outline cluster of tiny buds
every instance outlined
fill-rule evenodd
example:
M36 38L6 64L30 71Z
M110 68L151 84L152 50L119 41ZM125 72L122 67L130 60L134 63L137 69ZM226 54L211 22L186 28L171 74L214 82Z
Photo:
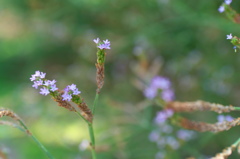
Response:
M49 80L45 79L46 73L40 72L41 71L37 71L32 75L33 76L29 79L35 83L31 86L34 87L36 89L38 89L38 87L41 87L39 93L46 96L52 92L57 92L58 88L56 86L56 80ZM71 100L73 95L79 95L81 92L77 89L75 84L71 84L73 85L69 85L64 89L64 93L61 95L63 99L61 100L65 101L69 101Z
M222 13L225 11L225 8L222 4L218 9L219 12ZM233 0L226 0L223 2L227 5L230 5L232 1Z
M168 118L172 117L174 113L173 110L169 109L166 109L158 112L156 117L155 118L155 123L158 124L164 123Z
M174 98L174 92L172 88L171 87L171 83L169 79L165 77L161 76L154 76L156 77L152 78L150 85L144 90L144 94L146 98L150 99L154 99L159 93L160 90L160 95L163 100L166 101L172 101Z
M78 95L82 92L80 91L79 91L75 84L71 84L73 85L68 85L64 90L64 94L62 95L63 99L64 100L71 101L73 95Z
M98 37L97 39L92 40L97 44L97 47L102 50L103 49L111 49L110 46L110 41L107 40L109 39L103 40L103 41L102 43Z
M36 89L38 89L39 86L43 88L40 88L40 94L45 95L45 96L49 94L51 92L57 91L59 89L56 86L56 80L51 80L53 81L47 80L45 78L46 73L40 72L41 71L36 71L35 74L33 74L31 78L29 79L35 83L31 86L34 87Z

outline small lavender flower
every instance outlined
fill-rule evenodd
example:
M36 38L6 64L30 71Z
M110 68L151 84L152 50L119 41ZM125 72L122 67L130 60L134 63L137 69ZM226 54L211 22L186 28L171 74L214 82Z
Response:
M228 115L226 116L225 117L226 122L227 121L231 121L235 119L231 116L229 115Z
M110 44L110 42L107 38L106 40L103 40L104 44Z
M97 45L100 41L100 39L99 38L93 40Z
M110 43L106 44L100 44L98 47L98 48L103 49L112 49L110 47Z
M151 84L152 87L155 87L161 89L169 89L171 85L170 81L166 78L161 76L157 76L153 78Z
M57 89L56 84L54 84L50 86L50 91L54 92L54 91L58 90L58 87Z
M173 129L173 127L171 125L164 123L160 124L159 127L161 127L161 132L168 134L172 133Z
M194 133L193 131L187 130L180 130L177 132L177 136L179 139L187 141L193 138L195 134Z
M39 71L35 71L35 75L34 73L30 79L31 81L35 81L36 80L45 78L46 73L41 72Z
M159 132L155 131L152 131L149 135L149 140L152 142L157 142L157 141L159 138L160 137Z
M159 124L164 123L167 119L173 115L173 111L171 109L168 109L158 112L156 117L155 118L155 123Z
M49 94L50 93L48 89L49 88L44 87L42 88L40 88L40 94L45 95L45 96Z
M161 92L161 96L164 101L172 101L174 98L174 93L172 89L171 88L171 83L168 78L160 76L155 76L151 81L150 85L143 91L145 92L143 92L146 98L151 99L155 98L158 94L158 91Z
M68 88L73 91L74 90L76 89L76 85L74 84L70 85L69 84Z
M72 97L72 95L70 94L67 93L69 92L65 92L62 96L63 99L61 100L66 101L71 101Z
M144 94L146 98L151 99L155 98L157 95L157 89L153 87L150 87L144 90Z
M36 89L38 89L38 87L43 85L43 80L37 80L39 81L34 81L34 84L31 86L34 87Z
M98 38L93 40L95 44L96 43L98 45L96 46L102 50L103 49L111 49L110 46L110 41L108 39L104 40L103 39L103 43L99 41L101 40Z
M225 0L225 4L230 5L232 1L233 0Z
M166 139L167 144L172 147L172 148L176 150L177 149L178 149L180 145L178 141L173 137L172 136L168 136Z
M220 6L218 9L219 12L222 13L225 11L225 7L224 6Z
M174 98L174 94L173 90L169 89L165 90L162 92L162 99L166 101L172 101Z
M228 35L225 35L228 37L225 39L232 39L233 38L232 33Z
M229 115L226 116L222 115L218 115L217 119L219 123L226 121L231 121L235 119Z
M82 92L78 90L78 89L77 87L74 91L73 89L73 95L77 95L81 93Z
M72 99L72 95L77 95L81 93L78 89L75 84L73 84L66 86L67 87L63 90L66 92L62 95L64 101L65 100L70 101Z
M225 116L223 115L218 115L217 120L219 121L217 122L221 122L225 121Z

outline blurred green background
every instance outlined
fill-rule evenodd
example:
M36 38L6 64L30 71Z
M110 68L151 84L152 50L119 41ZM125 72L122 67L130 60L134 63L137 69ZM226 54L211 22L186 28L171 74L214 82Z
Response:
M153 105L153 113L146 115L141 103L145 102L141 87L135 80L148 81L156 74L169 77L172 82L176 95L176 100L187 101L202 100L224 104L240 105L240 74L238 70L240 66L240 58L239 51L235 53L230 42L226 40L226 34L231 33L238 36L239 27L217 11L223 0L214 1L204 0L199 1L187 0L133 0L129 1L119 0L67 0L63 1L51 0L0 0L0 7L0 106L11 109L19 115L26 123L35 136L42 142L57 159L91 159L90 150L82 151L79 147L81 141L88 138L88 130L86 124L74 114L58 106L48 97L42 96L33 88L29 77L37 70L47 73L47 79L56 79L58 87L62 89L69 84L75 83L90 107L93 103L96 88L95 75L96 47L92 40L98 37L104 40L108 38L111 42L111 50L107 50L105 84L100 95L100 100L96 112L94 127L96 132L96 141L99 159L153 159L158 151L157 146L148 140L148 135L152 128L151 123L156 114L161 108ZM0 136L0 149L7 154L9 159L42 159L47 158L30 138L16 129L1 125ZM226 147L231 145L239 136L239 128L232 128L231 130L213 135L209 133L203 133L191 144L201 155L212 156ZM216 113L197 113L189 116L194 120L205 120L216 123ZM193 156L186 150L187 149L172 151L176 158L181 158ZM240 10L240 2L235 1L231 4L235 10ZM196 146L198 141L206 140L204 145ZM235 154L230 157L238 159L239 155ZM232 113L232 117L238 117L238 113ZM5 116L3 120L9 120ZM148 124L144 124L146 119Z

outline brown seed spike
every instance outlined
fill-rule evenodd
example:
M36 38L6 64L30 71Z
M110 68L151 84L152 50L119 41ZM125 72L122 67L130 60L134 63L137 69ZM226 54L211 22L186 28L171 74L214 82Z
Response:
M220 153L216 154L217 155L211 158L212 159L227 159L232 153L232 151L237 147L233 145L229 147L228 147L225 149Z
M229 112L234 110L234 107L230 106L224 106L220 104L211 103L199 100L198 101L192 102L177 102L179 101L172 102L168 102L166 106L166 108L172 109L175 112L186 112L203 111L213 111L218 113Z
M85 119L92 123L93 117L92 113L88 106L87 105L83 100L82 103L78 105L78 106L81 111L81 115L85 117Z
M9 110L4 109L0 109L0 118L4 116L7 116L13 118L15 120L20 120L20 118L13 112Z
M240 118L235 119L232 121L226 121L219 123L211 124L203 122L201 122L191 121L185 118L183 118L180 120L180 124L183 128L187 129L196 130L194 131L204 132L208 131L213 132L218 132L228 130L232 127L240 125Z
M69 111L73 111L76 112L76 110L69 102L61 100L63 99L61 95L63 94L63 91L59 91L60 95L53 97L53 100L57 102L59 104L57 105L65 108L69 110Z
M96 91L99 95L100 91L104 84L104 65L102 64L96 63L96 70L97 68L96 75L97 87L98 87Z

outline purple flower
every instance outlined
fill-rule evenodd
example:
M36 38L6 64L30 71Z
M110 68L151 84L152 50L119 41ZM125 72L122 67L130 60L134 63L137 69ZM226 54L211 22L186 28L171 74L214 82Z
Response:
M232 39L233 38L232 33L228 35L225 35L228 37L225 39Z
M229 115L228 115L226 116L225 117L226 122L227 121L231 121L235 119L231 116Z
M98 47L98 48L103 49L112 49L110 47L110 43L106 44L100 44Z
M93 40L97 45L99 43L100 39L98 38Z
M109 44L110 46L110 40L109 42L107 38L106 40L103 40L104 44Z
M44 87L42 88L40 88L40 94L45 95L45 96L49 94L50 93L48 89Z
M74 84L70 85L69 84L68 88L73 91L76 89L76 85Z
M82 92L78 90L78 89L77 87L74 91L73 89L73 95L77 95L81 93Z
M33 88L38 89L38 86L42 86L43 85L43 81L41 80L37 80L39 81L34 81L34 85L33 83L32 87L35 87Z
M144 94L146 98L151 99L155 98L157 94L157 89L152 87L150 87L144 90Z
M45 78L46 73L41 72L39 71L35 71L35 75L34 73L30 79L32 81L33 81Z
M225 3L228 5L230 5L232 1L233 0L225 0Z
M49 80L50 85L54 85L56 82L56 80L55 79L51 81Z
M220 6L218 9L219 12L222 13L226 10L225 9L224 6Z
M172 101L174 98L174 94L173 90L169 89L165 90L163 90L162 93L162 99L166 101Z
M73 85L69 85L64 89L65 91L66 92L70 94L77 95L81 93L82 92L78 90L78 87L77 89L75 84L71 84Z
M170 81L166 78L161 76L157 76L153 78L151 84L152 87L155 87L161 89L169 89L171 85Z
M218 115L217 119L219 123L220 122L223 122L225 120L225 116L223 115Z
M58 87L57 89L56 84L54 84L50 86L50 91L54 92L54 91L58 90Z
M189 130L180 130L177 132L177 136L179 139L187 141L193 138L194 136L194 132Z
M174 149L178 149L180 145L178 141L173 137L172 136L168 136L166 139L167 144L173 148Z
M157 113L157 115L155 119L155 122L158 124L164 123L167 119L173 115L173 111L171 109L168 109L161 111Z
M64 98L61 100L66 101L71 101L72 97L72 95L67 93L66 91L62 96Z
M151 81L150 86L145 89L144 92L143 92L146 98L151 99L155 98L158 94L158 90L161 94L161 98L165 101L172 101L174 98L174 93L172 89L171 88L171 83L168 78L160 76L155 76Z
M218 115L217 119L219 123L226 121L231 121L235 119L229 115L226 116L222 115Z
M152 142L156 142L159 138L160 136L158 132L156 131L152 131L149 135L149 140Z
M50 86L51 84L50 85L51 81L50 80L46 80L44 83L45 86Z

